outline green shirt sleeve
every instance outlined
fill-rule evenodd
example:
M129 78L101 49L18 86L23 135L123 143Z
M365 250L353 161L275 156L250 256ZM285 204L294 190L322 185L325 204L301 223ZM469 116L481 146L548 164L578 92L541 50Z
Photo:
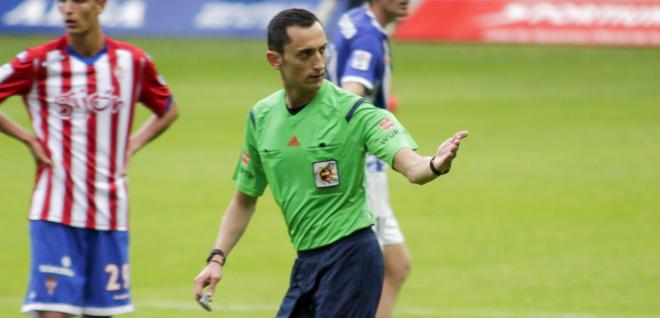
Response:
M256 143L256 121L251 111L247 124L244 143L233 178L236 182L237 189L248 196L257 197L262 195L267 185L267 180L263 171Z
M356 112L355 116L358 121L360 131L368 151L387 163L392 167L394 158L398 151L404 148L417 149L417 145L408 132L400 123L393 114L386 110L378 108L369 104L365 104L360 106Z

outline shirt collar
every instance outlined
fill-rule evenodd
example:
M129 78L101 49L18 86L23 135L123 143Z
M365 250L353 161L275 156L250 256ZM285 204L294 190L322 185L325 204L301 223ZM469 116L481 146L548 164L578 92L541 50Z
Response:
M373 26L377 28L380 32L386 35L387 35L387 33L385 29L380 24L377 20L374 14L370 8L369 5L368 1L367 3L364 4L365 13L371 18L371 22Z

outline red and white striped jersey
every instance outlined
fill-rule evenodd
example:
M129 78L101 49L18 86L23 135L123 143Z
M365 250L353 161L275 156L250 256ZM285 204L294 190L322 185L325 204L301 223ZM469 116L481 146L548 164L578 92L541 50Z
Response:
M160 117L166 112L172 101L170 91L159 76L150 58L141 50L125 43L106 38L104 49L91 59L79 55L68 45L66 35L53 41L20 53L12 62L0 67L0 103L12 95L22 95L36 136L49 154L53 163L52 167L38 166L29 217L32 220L46 220L76 227L103 230L128 230L128 193L126 180L120 173L124 165L136 102L140 102Z

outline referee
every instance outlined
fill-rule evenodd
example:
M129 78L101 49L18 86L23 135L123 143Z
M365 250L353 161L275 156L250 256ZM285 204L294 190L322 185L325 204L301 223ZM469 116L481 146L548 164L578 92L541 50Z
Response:
M272 68L279 71L284 88L258 102L249 113L243 150L234 175L237 188L223 218L214 248L207 259L207 265L195 279L195 298L209 311L208 302L221 278L226 257L239 240L255 210L257 199L268 185L285 218L292 243L298 254L291 275L291 283L276 317L374 317L377 308L383 283L383 257L375 234L371 228L374 218L366 203L364 167L367 152L375 155L386 162L413 183L424 184L447 172L467 132L461 131L441 144L434 156L420 156L414 151L417 146L407 131L391 113L370 104L325 80L328 43L322 25L312 13L301 9L288 9L279 13L269 22L267 59Z

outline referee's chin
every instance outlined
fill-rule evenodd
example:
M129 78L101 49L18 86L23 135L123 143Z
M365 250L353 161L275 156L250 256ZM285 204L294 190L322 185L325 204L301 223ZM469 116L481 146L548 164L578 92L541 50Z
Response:
M316 78L318 77L310 77L309 79L308 77L307 83L306 83L309 89L313 89L316 90L320 89L323 84L324 80L324 77Z

